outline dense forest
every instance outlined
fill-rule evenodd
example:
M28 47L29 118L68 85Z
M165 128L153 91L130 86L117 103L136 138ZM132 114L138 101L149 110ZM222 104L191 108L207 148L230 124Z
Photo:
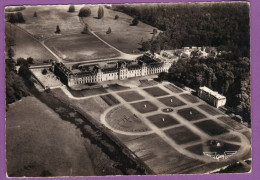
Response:
M239 114L243 117L245 121L251 123L250 114L251 103L250 88L250 38L249 15L249 4L245 2L225 2L221 3L186 3L164 4L142 5L114 5L112 9L123 12L139 20L149 24L161 30L156 37L149 41L143 43L143 49L153 52L170 49L175 49L194 46L203 47L207 46L214 47L219 51L226 52L214 57L210 56L206 58L201 58L192 56L189 58L184 58L174 63L168 73L161 73L158 79L171 81L180 84L196 89L201 86L206 86L223 94L227 97L227 105L234 113Z

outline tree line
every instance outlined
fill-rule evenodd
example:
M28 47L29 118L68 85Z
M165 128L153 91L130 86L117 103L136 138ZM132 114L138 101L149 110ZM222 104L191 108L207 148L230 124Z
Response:
M151 48L155 44L161 48L159 49L172 49L193 46L208 46L221 47L227 49L232 47L233 48L240 49L236 52L241 56L249 57L249 38L250 40L249 31L249 4L241 2L230 3L232 2L216 3L212 3L181 3L141 5L143 4L121 5L113 5L113 9L125 13L157 28L163 31L151 42Z

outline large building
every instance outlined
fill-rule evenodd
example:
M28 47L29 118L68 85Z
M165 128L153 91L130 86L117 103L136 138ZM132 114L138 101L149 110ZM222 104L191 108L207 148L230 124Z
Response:
M219 107L224 106L226 103L226 97L222 95L221 95L217 92L210 89L204 86L205 87L200 87L198 91L198 95L199 97L207 102L212 105L218 108Z
M121 80L133 77L144 76L153 74L157 74L163 72L168 72L171 65L171 62L165 58L160 58L149 53L147 53L141 57L137 60L133 61L122 61L106 63L102 68L99 64L85 65L80 65L76 68L68 67L62 63L53 63L53 69L54 73L58 76L63 83L69 86L80 84L93 83L112 80Z

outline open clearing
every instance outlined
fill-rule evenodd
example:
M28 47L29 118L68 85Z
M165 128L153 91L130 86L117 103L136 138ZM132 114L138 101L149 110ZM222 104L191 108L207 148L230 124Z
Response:
M125 92L118 93L119 97L120 96L126 101L128 102L140 100L145 98L144 97L140 95L140 94L135 91L129 91Z
M95 175L91 161L84 145L85 141L81 135L80 131L75 128L71 123L64 121L53 111L34 97L27 97L22 99L22 100L11 105L6 116L6 130L7 170L8 176L40 176L46 170L54 176L67 176L75 174L83 176Z
M15 42L15 46L13 46L13 47L15 54L14 59L21 57L27 59L25 58L31 57L34 59L34 63L37 64L43 64L43 60L44 61L51 59L55 60L56 58L48 51L42 46L40 42L37 41L22 30L14 25L12 25L9 23L5 23L5 30L6 36L11 36L14 38Z
M79 34L78 35L74 35L66 36L55 38L48 39L45 43L51 50L66 62L82 61L87 60L92 60L106 58L110 58L119 56L119 53L117 52L113 49L102 42L91 34L87 35L83 35Z

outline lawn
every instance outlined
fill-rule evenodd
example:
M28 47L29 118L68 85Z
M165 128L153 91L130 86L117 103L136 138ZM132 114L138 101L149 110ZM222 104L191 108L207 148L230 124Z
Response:
M245 128L242 124L237 122L237 121L234 120L229 117L225 116L221 116L223 117L219 117L218 119L225 123L230 127L235 130L243 130L241 129Z
M219 115L221 113L217 110L216 109L216 108L210 106L205 104L201 104L203 105L199 105L198 107L209 114L215 116L215 115Z
M182 127L178 127L170 129L165 131L166 135L173 139L178 144L183 144L188 143L194 141L200 140L200 137L199 136L195 134L187 128L183 126Z
M58 114L34 97L27 97L14 104L10 105L9 109L6 115L6 142L7 172L8 176L27 176L31 177L36 176L38 177L45 172L49 172L54 176L70 176L70 169L73 169L73 175L83 176L96 175L93 170L92 163L86 150L86 143L79 130L74 125L69 122L62 120Z
M155 115L147 117L150 121L158 127L160 128L167 127L173 125L179 124L177 120L172 117L172 116L164 114L158 114L156 115Z
M11 36L14 38L15 42L15 46L13 46L13 49L15 54L14 59L21 57L27 59L25 58L31 57L34 59L34 63L37 64L43 64L44 61L51 59L56 60L56 58L47 50L36 40L19 28L9 23L5 23L5 32L6 36Z
M159 108L150 102L148 101L141 101L143 102L133 103L131 104L135 109L141 113L146 113L150 112L155 111Z
M174 96L169 96L171 97L166 97L158 99L158 100L167 106L172 107L176 107L186 105L186 104Z
M88 35L79 34L77 35L72 35L54 38L53 38L46 40L45 44L56 54L66 62L82 61L99 59L116 57L120 54L113 49L105 44L94 36L90 34Z
M122 86L117 84L111 84L107 87L111 90L116 91L126 90L130 88L128 87Z
M226 131L226 129L215 122L211 120L207 120L205 121L200 122L196 123L195 124L195 125L208 134L212 136L218 135L229 132L227 129Z
M179 93L184 92L182 90L171 84L168 84L163 86L170 90L174 93Z
M75 8L76 11L72 13L67 12L69 5L52 5L54 6L48 5L49 6L43 5L38 5L36 6L26 6L25 10L21 11L26 21L24 24L19 24L19 26L26 30L30 33L32 34L38 39L42 40L51 37L60 36L59 34L55 34L56 26L59 25L61 32L62 35L73 34L80 34L83 29L84 25L81 24L79 19L77 15L79 10L82 5L76 5ZM37 17L33 17L34 12L38 13L37 14Z
M122 106L112 109L106 116L106 120L109 125L115 129L127 132L144 132L149 130L149 128L134 114L129 110L126 108Z
M97 14L98 6L90 6L92 12L90 17L84 18L84 20L90 27L94 32L107 42L122 51L126 53L139 53L140 43L143 41L151 40L153 35L152 33L155 28L149 25L143 23L139 21L139 24L136 26L130 26L133 19L132 17L120 12L109 9L104 8L104 17L101 19L97 19ZM106 35L106 33L109 27L111 28L111 33ZM119 15L119 19L114 20L115 15Z
M107 95L100 96L109 106L113 106L119 104L120 103L113 95L109 94Z
M194 103L195 103L199 102L198 98L190 94L181 94L183 95L179 95L189 102Z
M150 87L152 88L148 88L142 89L145 91L151 95L151 96L156 97L168 95L169 94L160 88L158 87Z
M178 110L178 114L179 114L186 119L190 121L198 120L201 119L206 118L206 116L198 111L192 108L183 108L185 109Z
M133 91L125 91L127 92L122 92L117 94L122 97L125 101L130 102L144 99L145 98L138 93L139 92Z
M73 96L76 97L85 97L93 95L97 95L107 93L107 90L103 88L86 89L84 90L73 90L69 88L68 89Z

